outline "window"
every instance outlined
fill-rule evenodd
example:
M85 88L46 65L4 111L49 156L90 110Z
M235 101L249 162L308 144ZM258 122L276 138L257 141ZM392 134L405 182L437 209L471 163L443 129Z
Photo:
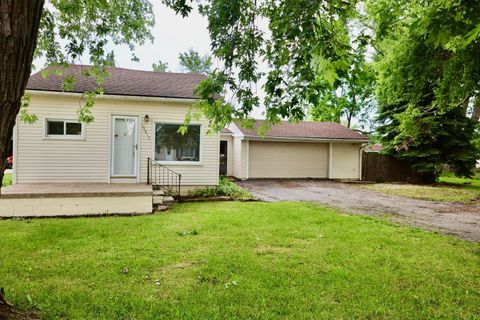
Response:
M178 132L181 125L172 124L155 123L155 160L160 161L199 162L200 160L200 125L188 125L188 131L183 135Z
M69 120L54 120L46 119L46 137L61 137L82 138L83 136L83 125L77 121Z

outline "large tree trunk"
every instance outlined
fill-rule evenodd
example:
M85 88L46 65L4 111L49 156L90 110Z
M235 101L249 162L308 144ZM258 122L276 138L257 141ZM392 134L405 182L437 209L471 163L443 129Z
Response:
M44 4L44 0L0 0L0 183L3 179L5 166L5 160L8 155L11 140L16 117L20 109L21 99L24 94L28 79L30 75L34 51L36 47L37 34Z

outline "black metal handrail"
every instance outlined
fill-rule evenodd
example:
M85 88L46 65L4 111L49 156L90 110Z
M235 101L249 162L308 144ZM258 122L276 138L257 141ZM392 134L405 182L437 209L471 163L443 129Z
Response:
M157 162L149 157L148 159L147 172L147 184L150 184L154 186L158 186L170 195L180 197L181 179L182 175Z

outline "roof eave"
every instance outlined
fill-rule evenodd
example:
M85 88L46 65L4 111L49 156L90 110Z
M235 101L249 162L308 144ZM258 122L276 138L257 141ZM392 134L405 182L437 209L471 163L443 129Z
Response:
M98 99L110 99L123 100L146 101L159 101L166 102L189 103L193 103L199 100L198 98L183 97L153 96L126 95L108 94L99 94L95 97ZM50 96L76 97L81 97L84 93L74 92L69 92L55 91L32 89L28 89L24 92L31 94Z
M244 140L261 141L289 141L293 142L297 141L306 142L330 142L353 143L365 143L369 142L369 138L361 138L357 139L347 138L338 138L304 137L278 137L266 136L264 137L248 135L244 135Z

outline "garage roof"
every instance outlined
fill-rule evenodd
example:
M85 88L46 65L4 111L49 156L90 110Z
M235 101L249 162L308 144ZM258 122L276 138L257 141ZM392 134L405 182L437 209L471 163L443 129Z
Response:
M266 132L264 137L259 134L258 130L264 121L265 120L255 120L255 121L251 129L243 127L238 123L235 123L235 125L247 139L251 138L255 139L270 138L297 139L338 140L357 140L360 142L369 140L368 137L354 130L345 127L338 123L330 122L312 122L304 121L296 123L292 123L287 121L282 121L278 124L272 125L270 129Z
M193 93L195 88L206 76L202 74L159 72L126 69L122 68L111 67L106 69L109 74L104 85L104 94L109 95L155 97L193 99L197 98ZM63 92L62 84L65 76L75 74L76 82L75 86L72 92L81 93L91 90L94 90L96 86L94 77L83 75L91 67L84 65L72 65L68 68L50 67L46 69L51 71L48 76L44 78L41 71L31 76L27 85L27 90L51 91L56 92ZM59 69L63 71L63 75L59 76L52 74L55 69Z

